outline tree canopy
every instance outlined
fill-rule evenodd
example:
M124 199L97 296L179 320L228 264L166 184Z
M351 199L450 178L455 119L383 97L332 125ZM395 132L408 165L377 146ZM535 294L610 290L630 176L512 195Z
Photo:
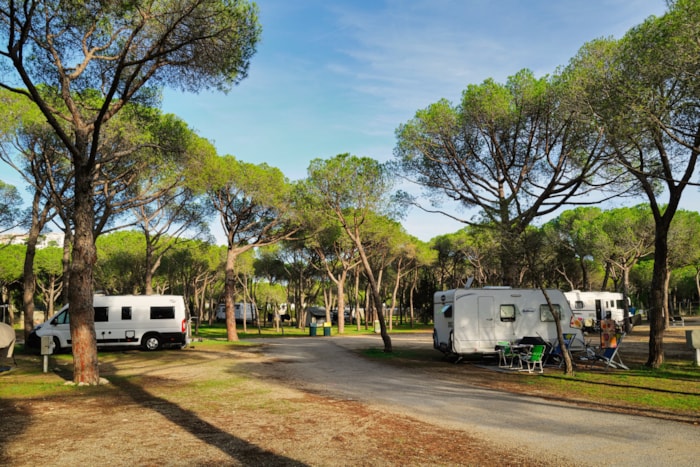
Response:
M479 85L470 85L463 91L461 104L454 106L444 99L418 112L412 120L397 129L396 163L405 175L426 189L431 201L445 196L467 208L476 208L481 216L476 219L459 219L466 223L489 225L501 236L503 249L500 254L504 284L515 284L517 272L507 267L514 253L508 249L535 219L553 212L565 203L574 203L574 198L594 194L595 175L603 160L600 142L602 134L580 117L580 112L570 104L568 83L561 76L536 78L530 70L521 70L501 85L490 78Z
M57 2L46 0L19 1L11 0L0 6L0 72L0 86L27 98L37 106L70 155L73 172L73 207L71 220L74 234L68 298L71 304L71 329L76 383L97 384L99 380L92 302L93 268L96 258L94 241L95 217L95 175L99 170L116 171L102 156L103 127L119 113L128 102L154 103L161 85L192 91L207 89L227 90L245 77L260 34L256 5L245 1L195 0L123 2L119 1Z

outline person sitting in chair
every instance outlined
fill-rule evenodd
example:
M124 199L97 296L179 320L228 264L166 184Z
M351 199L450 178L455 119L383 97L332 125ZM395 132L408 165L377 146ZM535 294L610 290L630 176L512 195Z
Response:
M601 348L613 348L617 347L617 333L618 331L617 326L614 320L612 320L610 311L606 312L606 317L601 323L601 332L600 336L601 342Z

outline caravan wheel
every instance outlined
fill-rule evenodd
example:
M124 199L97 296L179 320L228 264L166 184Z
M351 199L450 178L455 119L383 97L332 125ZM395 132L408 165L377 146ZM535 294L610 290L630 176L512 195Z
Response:
M153 351L158 350L161 346L161 342L160 337L156 334L146 334L142 339L142 345L145 350L149 351Z

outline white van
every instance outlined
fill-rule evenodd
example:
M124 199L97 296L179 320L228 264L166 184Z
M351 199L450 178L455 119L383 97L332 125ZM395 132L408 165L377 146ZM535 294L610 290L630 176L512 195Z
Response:
M93 301L95 313L95 325L97 347L116 346L141 347L146 350L153 351L167 346L180 348L187 345L189 341L187 320L184 300L182 296L168 295L150 295L146 296L128 295L117 296L95 295ZM65 306L51 320L36 326L29 336L28 344L38 346L42 336L52 336L55 344L55 352L71 347L70 320L69 307Z

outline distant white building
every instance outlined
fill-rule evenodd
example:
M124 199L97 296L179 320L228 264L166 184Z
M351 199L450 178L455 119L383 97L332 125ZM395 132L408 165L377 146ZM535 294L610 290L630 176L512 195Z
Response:
M40 235L37 245L38 249L49 247L58 247L62 248L64 244L64 233L52 232ZM4 234L0 235L0 244L11 245L21 245L26 243L28 235L23 233L11 233L9 234Z

